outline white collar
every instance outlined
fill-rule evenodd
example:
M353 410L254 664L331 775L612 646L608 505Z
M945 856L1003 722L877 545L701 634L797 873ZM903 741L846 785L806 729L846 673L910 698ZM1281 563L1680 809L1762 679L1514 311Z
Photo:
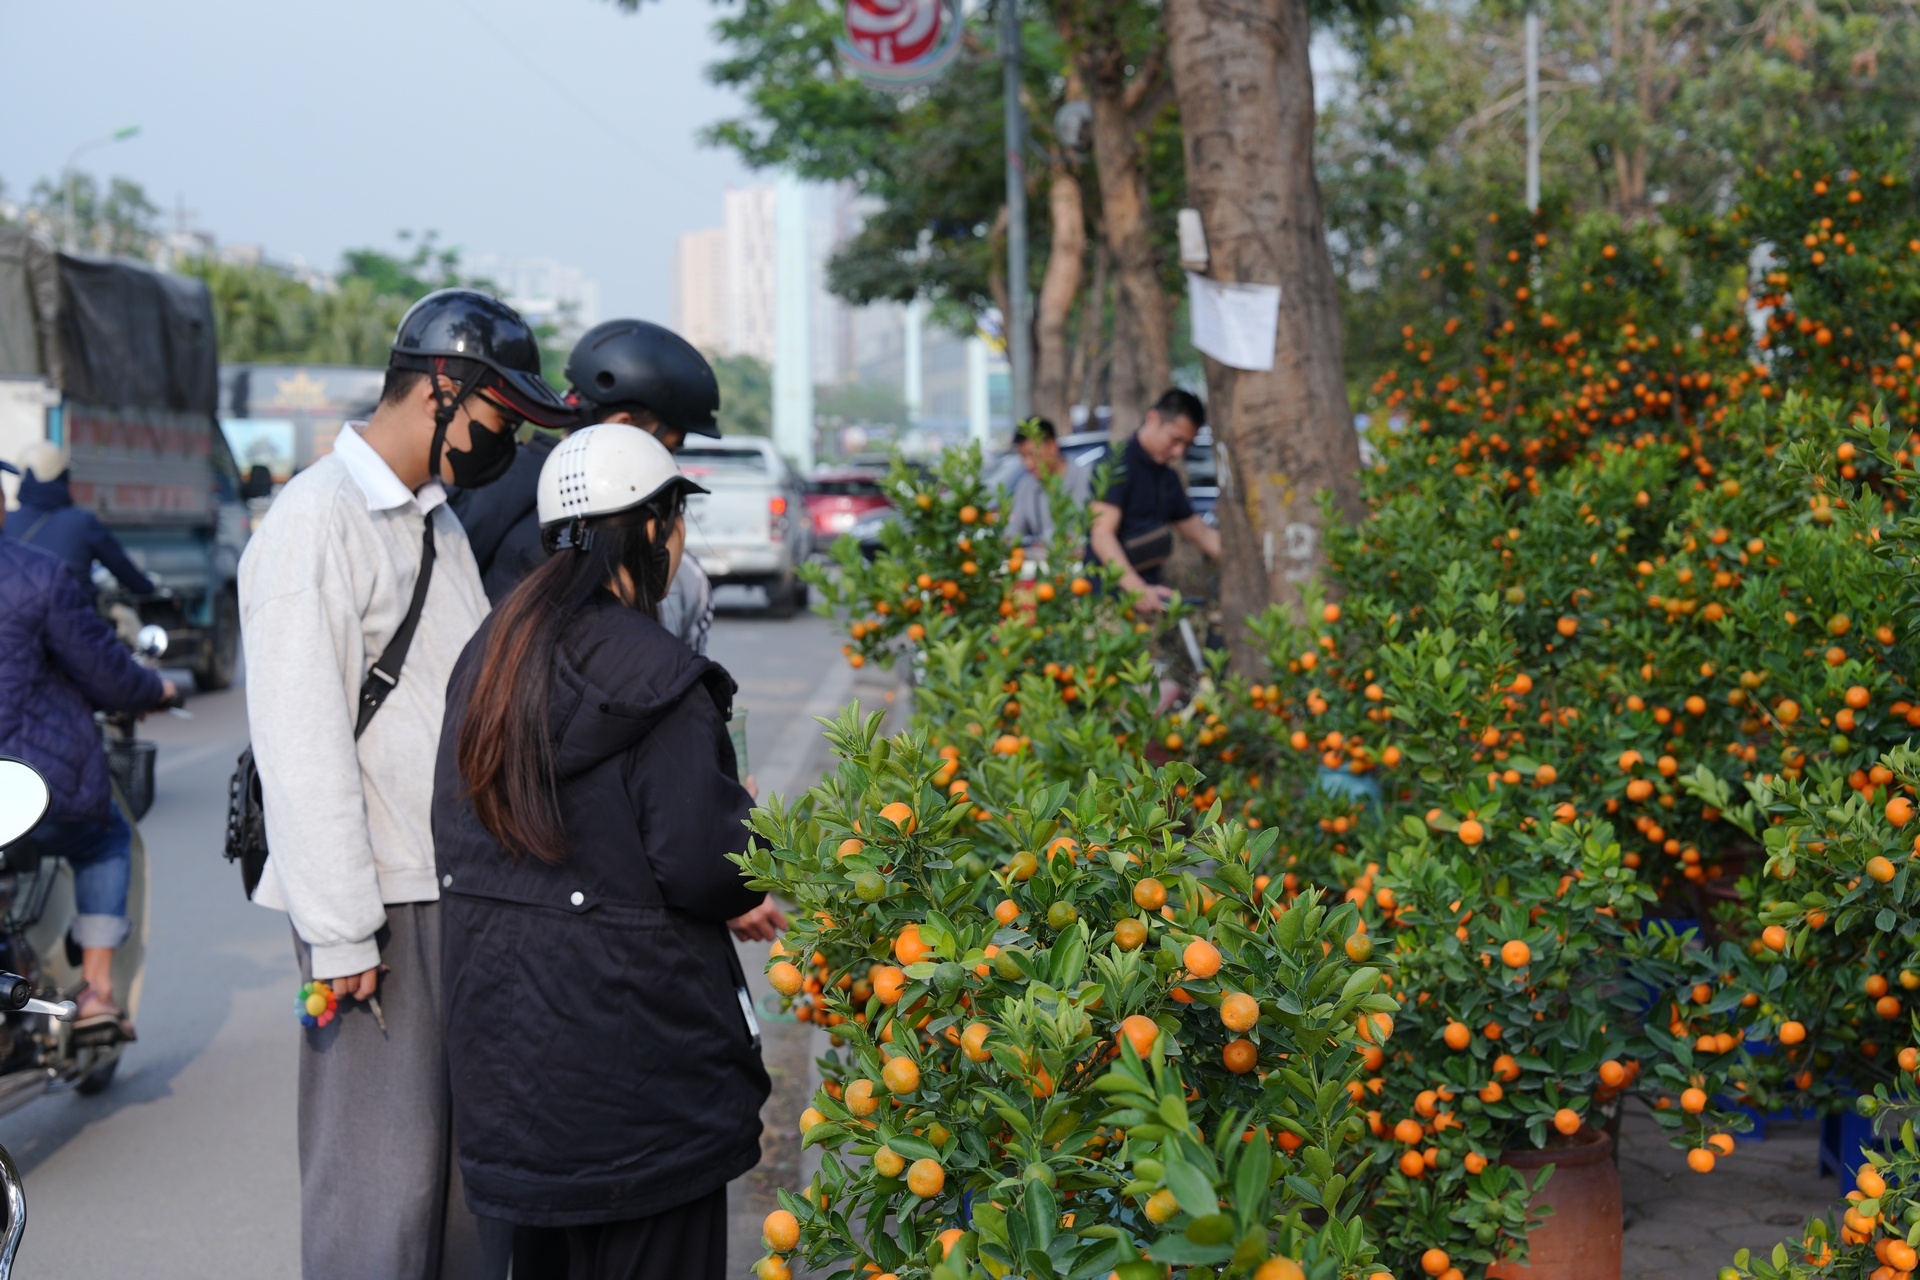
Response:
M412 503L422 515L428 514L446 501L446 493L438 479L429 480L416 491L410 491L377 452L359 433L366 423L349 421L343 424L335 440L333 450L365 496L369 511L386 511Z

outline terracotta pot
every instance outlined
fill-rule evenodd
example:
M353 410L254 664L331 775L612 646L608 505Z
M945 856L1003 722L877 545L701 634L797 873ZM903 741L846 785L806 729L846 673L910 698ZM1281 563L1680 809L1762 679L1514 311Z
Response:
M1547 1186L1533 1201L1533 1208L1553 1207L1554 1212L1529 1237L1528 1265L1499 1264L1488 1269L1488 1276L1497 1280L1620 1280L1622 1271L1623 1199L1617 1170L1611 1158L1612 1142L1606 1133L1583 1127L1563 1146L1539 1150L1509 1151L1500 1160L1532 1181L1547 1164L1555 1167Z

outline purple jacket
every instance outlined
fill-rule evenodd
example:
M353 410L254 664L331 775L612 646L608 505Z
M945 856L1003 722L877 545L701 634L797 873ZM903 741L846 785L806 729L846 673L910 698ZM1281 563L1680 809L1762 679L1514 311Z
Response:
M160 676L136 663L109 623L95 611L64 562L51 554L9 539L0 539L0 754L25 760L43 774L53 794L49 819L74 818L106 822L110 801L107 761L92 710L141 711L157 705L165 694Z

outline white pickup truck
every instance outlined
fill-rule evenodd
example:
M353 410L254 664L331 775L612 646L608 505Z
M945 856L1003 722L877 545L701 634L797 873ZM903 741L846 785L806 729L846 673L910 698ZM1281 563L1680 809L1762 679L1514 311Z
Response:
M715 586L730 584L757 586L765 589L769 612L778 617L790 617L806 602L806 585L795 573L810 553L810 532L805 514L803 482L768 439L753 437L707 438L694 435L676 456L682 471L711 492L690 497L687 510L688 548Z

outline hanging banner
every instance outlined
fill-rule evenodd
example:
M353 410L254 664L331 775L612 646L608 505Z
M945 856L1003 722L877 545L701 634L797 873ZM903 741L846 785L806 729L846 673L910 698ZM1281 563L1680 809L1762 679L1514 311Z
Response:
M895 90L926 84L942 75L956 60L961 48L962 22L958 0L845 0L842 36L836 42L845 63L854 74L875 88Z

